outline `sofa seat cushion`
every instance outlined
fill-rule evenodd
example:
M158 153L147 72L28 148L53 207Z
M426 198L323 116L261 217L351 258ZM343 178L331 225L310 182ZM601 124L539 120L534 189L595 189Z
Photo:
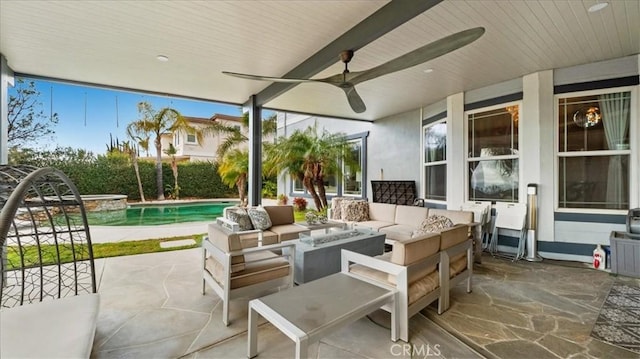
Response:
M370 220L366 221L354 222L354 227L359 227L370 228L375 231L380 231L380 229L386 227L394 225L394 223L392 222L378 221L373 220Z
M412 235L416 228L411 226L400 224L393 225L381 228L379 231L386 234L386 238L391 240L402 241L411 239Z
M395 223L400 225L404 225L413 228L414 230L420 227L420 225L428 216L430 212L428 208L415 206L398 205L396 208L395 217Z
M12 308L5 308L0 311L0 358L89 358L93 344L98 316L100 299L99 294L85 294L74 296L44 301Z
M467 258L463 256L463 257L456 260L450 263L450 278L452 278L465 270L467 266Z
M302 226L294 224L284 224L280 225L274 225L268 230L278 235L279 241L282 242L282 241L298 239L300 234L301 233L310 234L310 231L306 228Z
M236 289L282 277L289 275L289 263L286 259L271 252L265 251L260 252L245 254L244 270L231 273L231 281L230 285L231 289ZM212 257L206 259L205 267L219 284L224 288L224 266Z

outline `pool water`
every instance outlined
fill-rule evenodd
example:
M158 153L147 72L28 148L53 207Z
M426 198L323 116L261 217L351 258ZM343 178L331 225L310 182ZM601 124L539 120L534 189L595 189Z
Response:
M94 212L87 212L87 218L90 225L121 226L131 226L154 225L203 221L212 221L217 217L222 216L223 209L237 204L230 202L218 202L214 203L199 203L153 206L140 206L132 207L122 210Z

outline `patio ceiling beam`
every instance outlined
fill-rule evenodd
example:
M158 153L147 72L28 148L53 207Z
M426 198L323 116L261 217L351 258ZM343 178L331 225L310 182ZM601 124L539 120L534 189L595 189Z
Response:
M339 59L338 55L341 51L350 49L356 51L439 3L444 0L392 0L329 44L308 58L303 62L281 77L309 78L336 63ZM255 99L255 105L262 106L297 85L286 83L274 83L257 93Z

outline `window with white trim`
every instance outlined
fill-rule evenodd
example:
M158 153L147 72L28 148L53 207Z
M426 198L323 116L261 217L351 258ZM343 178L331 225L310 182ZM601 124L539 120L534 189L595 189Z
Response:
M194 130L187 130L186 139L186 143L189 144L198 144L196 134Z
M518 127L520 108L520 103L516 102L467 112L468 128L468 155L467 159L468 165L468 201L483 201L518 202L519 178L519 164Z
M624 210L629 209L630 156L631 152L629 138L629 133L631 110L631 92L616 90L608 90L588 91L557 96L558 124L558 208L571 209L601 209Z
M447 124L445 119L429 124L423 127L424 173L424 197L427 200L440 201L446 201L447 179L446 139L447 133Z
M355 140L350 140L348 143L352 158L357 160L360 166L350 166L347 164L343 164L343 184L342 182L343 195L348 196L362 196L362 167L361 165L363 160L362 153L362 139L357 139Z

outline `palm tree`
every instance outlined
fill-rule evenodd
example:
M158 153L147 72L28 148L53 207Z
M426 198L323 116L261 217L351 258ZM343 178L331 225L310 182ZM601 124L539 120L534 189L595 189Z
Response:
M138 160L138 147L142 147L142 149L148 152L149 144L149 136L145 133L136 133L136 129L131 122L126 129L127 136L137 145L135 146L130 146L128 152L133 164L137 180L141 201L144 202L146 201L144 195L143 187L140 175Z
M156 174L157 196L157 200L165 200L164 195L162 173L162 150L161 135L164 133L174 133L183 131L187 132L194 133L199 143L202 143L203 135L201 131L189 125L186 119L176 110L168 107L155 111L149 103L141 101L138 105L138 111L141 118L131 123L136 133L144 133L153 135L156 152Z
M175 156L178 152L171 142L169 148L164 151L171 159L170 163L174 179L174 186L172 192L174 199L179 199L179 191L180 189L178 183L178 171L177 162Z
M238 190L242 204L246 203L246 185L248 177L248 150L240 150L237 148L249 140L241 128L235 126L231 126L218 122L214 122L202 132L226 136L224 140L219 146L216 152L219 163L218 172L223 179L227 177L227 183L231 188L234 184L238 185ZM275 133L277 126L275 114L262 121L262 136L268 136ZM245 129L249 126L249 120L248 113L244 113L242 119L242 124ZM229 161L229 157L234 158L239 162L232 164L223 165L225 161ZM240 153L246 154L246 160L240 156ZM242 169L237 166L246 166Z
M237 187L241 205L246 205L246 186L248 177L249 157L248 150L233 149L228 151L220 161L219 169L218 170L221 176L221 180L231 188L235 185Z
M270 173L277 173L281 171L289 174L292 178L300 180L313 199L316 207L319 211L327 207L327 202L324 182L326 177L332 175L341 175L341 163L349 164L353 169L360 164L353 158L344 134L340 133L332 134L325 130L318 136L317 124L308 128L303 131L299 130L294 131L289 137L279 137L277 143L266 147L265 172Z

